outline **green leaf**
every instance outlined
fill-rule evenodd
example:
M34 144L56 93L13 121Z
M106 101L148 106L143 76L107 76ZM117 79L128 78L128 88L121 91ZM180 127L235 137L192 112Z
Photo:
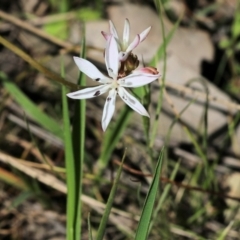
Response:
M43 28L47 33L57 37L64 40L67 39L69 30L69 25L66 20L62 20L57 22L45 24Z
M0 79L3 83L3 85L15 100L22 108L25 113L33 119L39 124L53 134L63 140L62 129L59 125L59 123L50 117L41 110L20 90L16 84L8 79L6 75L2 72L0 72Z
M151 185L144 203L143 210L140 219L137 229L135 239L138 240L146 240L148 235L148 232L154 207L155 199L157 195L159 186L160 176L162 165L163 156L164 152L164 148L163 148L160 153L153 178Z
M80 239L81 233L81 211L82 207L81 200L82 188L83 182L82 184L83 169L85 153L85 139L86 117L86 100L76 100L75 103L75 108L73 122L73 128L72 132L73 144L75 164L75 180L76 186L75 193L76 191L75 222L75 240ZM85 28L83 23L82 36L82 40L81 44L82 48L81 57L86 59L86 55ZM81 72L80 73L78 84L81 86L86 86L86 75Z
M63 12L64 12L68 11L70 6L71 0L70 1L68 0L60 0L62 1L54 0L50 0L51 8L52 9L56 9L57 11L62 13Z
M145 93L144 87L138 87L133 89L132 88L132 93L133 91L134 95L136 95L137 98L142 99L144 97Z
M93 240L92 233L91 225L90 216L90 212L88 215L88 238L89 240Z
M82 8L76 11L76 15L80 20L87 21L97 20L101 18L101 12L99 11L94 10L90 8L84 7L86 8Z
M237 7L235 12L234 21L232 25L232 34L235 39L240 35L240 13L239 9L240 11L240 5L238 1L238 7Z
M224 39L220 41L219 46L221 49L226 49L230 47L232 43L230 39L226 38L228 39Z
M68 107L67 96L66 97L67 91L66 87L62 84L62 106L63 112L64 128L63 132L64 132L65 154L65 164L66 168L67 184L67 221L66 219L67 225L67 240L75 240L75 222L76 202L76 195L75 188L76 190L75 173L75 169L74 158L72 141L71 130ZM62 63L61 69L62 77L64 77L64 68Z

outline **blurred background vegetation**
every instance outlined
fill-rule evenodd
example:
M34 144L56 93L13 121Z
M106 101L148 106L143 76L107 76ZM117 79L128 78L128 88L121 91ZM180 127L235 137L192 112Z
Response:
M239 210L240 192L240 113L240 4L238 0L162 0L160 9L157 1L129 1L33 0L1 0L0 7L0 208L0 239L66 239L66 192L66 170L71 176L71 171L65 165L70 156L66 154L66 116L62 113L68 103L71 124L75 126L77 103L71 100L67 103L63 93L76 90L78 84L83 85L85 80L79 82L79 72L73 61L71 56L85 56L105 73L103 54L105 43L100 31L108 31L108 18L113 21L121 35L125 18L129 18L131 26L131 38L151 25L152 29L147 39L141 44L136 53L144 64L156 66L163 75L163 79L152 84L150 88L140 89L134 93L141 98L151 115L151 121L147 122L119 103L114 119L107 132L103 133L100 122L105 98L90 99L86 104L86 114L78 116L86 119L85 134L83 143L78 139L75 143L75 149L85 149L81 172L73 168L74 176L81 175L82 223L81 239L88 239L88 214L91 213L90 223L94 240L118 167L127 147L126 158L105 233L105 239L133 239L144 203L152 178L160 151L165 145L165 151L159 190L148 239L240 239L240 214ZM61 74L63 60L65 75ZM91 86L92 82L86 78L86 84ZM60 82L68 88L62 89Z

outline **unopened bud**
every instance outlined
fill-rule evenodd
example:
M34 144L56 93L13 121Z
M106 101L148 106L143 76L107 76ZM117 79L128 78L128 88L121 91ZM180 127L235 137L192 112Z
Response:
M139 69L138 68L135 72L134 70L134 73L142 73L156 75L160 73L156 70L158 69L154 67L144 67Z

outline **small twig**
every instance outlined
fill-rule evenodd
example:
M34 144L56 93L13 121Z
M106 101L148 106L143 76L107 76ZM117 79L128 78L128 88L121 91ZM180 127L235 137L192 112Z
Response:
M240 201L240 198L227 195L217 192L206 190L203 189L199 187L196 187L180 183L180 182L173 181L167 178L162 177L159 179L163 182L169 183L176 186L181 187L182 187L188 190L192 190L205 193L210 195L214 195L219 197L222 198L230 199L238 201ZM153 175L151 174L145 174L141 171L133 169L127 165L125 164L123 164L123 169L135 175L147 177L153 177ZM113 160L113 161L116 165L120 166L121 162L116 159Z

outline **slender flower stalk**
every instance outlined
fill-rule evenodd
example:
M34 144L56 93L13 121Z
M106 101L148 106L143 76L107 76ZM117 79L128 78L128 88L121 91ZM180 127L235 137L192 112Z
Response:
M115 37L111 35L108 37L106 50L105 51L105 62L109 77L107 77L100 72L92 63L82 58L74 57L74 60L79 69L84 73L90 78L95 81L103 85L87 88L71 93L67 94L67 96L73 99L84 99L93 98L101 95L109 91L109 93L104 106L102 120L102 127L104 131L105 131L113 115L115 110L115 106L116 96L119 95L124 102L130 107L141 115L149 117L148 113L141 103L124 88L130 88L139 87L150 83L160 77L160 75L156 69L151 67L136 69L128 75L123 77L119 75L119 59L118 44Z
M129 55L132 51L134 49L139 45L139 43L145 40L148 34L151 29L151 27L149 27L139 34L137 34L133 41L129 44L130 28L129 20L127 19L125 19L125 21L123 33L123 41L121 41L119 37L112 21L109 21L110 29L110 33L107 33L103 31L101 32L105 39L108 41L112 34L117 42L119 51L119 61L125 61L128 57Z

